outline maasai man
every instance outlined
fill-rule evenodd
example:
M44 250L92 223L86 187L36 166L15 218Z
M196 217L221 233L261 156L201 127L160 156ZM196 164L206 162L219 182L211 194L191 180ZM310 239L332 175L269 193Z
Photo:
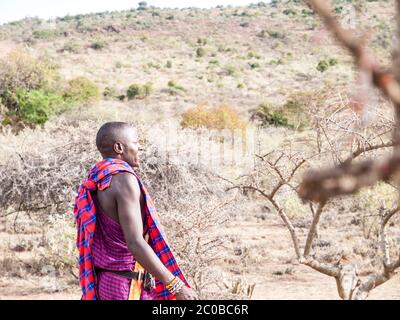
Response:
M195 292L191 289L176 262L161 228L154 205L151 198L137 173L132 169L139 166L138 152L142 151L136 130L125 122L110 122L104 124L97 133L96 146L104 159L92 167L87 178L81 185L75 200L74 213L77 224L77 245L79 252L79 273L83 300L95 299L104 300L130 300L171 299L184 300L197 299Z

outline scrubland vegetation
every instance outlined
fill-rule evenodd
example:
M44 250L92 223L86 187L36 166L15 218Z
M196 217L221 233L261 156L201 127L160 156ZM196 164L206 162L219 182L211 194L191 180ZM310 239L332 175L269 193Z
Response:
M381 268L382 254L379 240L382 217L396 206L396 185L382 182L355 195L332 200L323 208L315 238L308 244L307 236L319 207L316 203L304 204L298 196L298 186L307 169L342 163L355 155L353 162L369 157L376 158L391 150L392 111L388 102L368 87L368 100L373 106L368 114L361 112L357 97L363 85L349 55L335 43L313 10L301 1L276 1L241 7L218 7L211 9L160 9L143 4L132 10L61 17L51 21L29 18L0 26L0 208L1 226L0 297L43 297L38 293L79 299L75 253L75 233L71 205L78 185L92 164L99 159L94 143L95 132L104 121L126 121L138 127L145 150L140 171L149 187L173 248L189 280L202 298L257 299L335 299L339 297L335 282L298 261L283 211L301 241L300 248L319 261L345 266L357 264L360 275L367 277ZM355 13L356 33L368 30L371 49L382 65L389 66L395 25L393 1L354 1L332 0L337 18L344 23ZM371 298L399 299L399 277L394 277L384 286L371 291ZM399 219L395 216L388 227L392 255L400 243Z

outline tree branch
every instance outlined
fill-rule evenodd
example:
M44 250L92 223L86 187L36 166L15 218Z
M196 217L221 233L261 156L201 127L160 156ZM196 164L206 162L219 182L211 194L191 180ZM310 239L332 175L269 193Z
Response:
M384 148L393 147L394 145L393 141L389 141L391 142L382 143L377 145L370 145L367 147L361 148L363 147L358 146L358 147L345 162L350 162L356 158L357 157L366 152L367 152Z
M380 231L381 249L384 255L383 260L384 269L386 274L388 274L393 271L390 267L391 266L390 249L389 241L387 238L387 232L386 228L389 221L397 212L399 212L400 208L398 205L397 207L391 210L385 214L382 218Z
M308 266L319 272L332 277L338 277L340 273L340 269L334 265L322 263L311 257L304 257L300 259L299 260L300 263Z
M306 257L309 255L316 232L320 217L322 213L324 206L325 206L325 202L321 202L318 206L317 210L313 216L313 220L311 225L309 231L307 238L306 243L304 250L304 257Z
M369 160L354 164L348 163L344 163L336 167L323 170L317 170L309 171L305 176L299 187L299 194L302 199L306 201L310 201L321 202L326 201L330 198L341 195L352 194L364 187L371 186L381 180L386 181L397 172L400 170L400 154L395 154L391 157L378 161Z

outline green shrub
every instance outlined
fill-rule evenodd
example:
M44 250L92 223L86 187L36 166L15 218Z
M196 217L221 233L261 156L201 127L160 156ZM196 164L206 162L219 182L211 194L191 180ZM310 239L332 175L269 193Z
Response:
M250 62L249 65L251 69L255 69L260 67L260 64L257 62Z
M50 29L40 29L38 30L34 30L32 33L32 35L34 39L38 39L45 40L54 38L62 34L60 33L62 32Z
M129 100L134 99L140 99L144 98L148 96L152 93L153 89L152 83L149 82L144 85L136 84L131 84L127 90L127 94L126 94Z
M325 60L323 60L319 62L316 68L317 70L321 72L325 72L329 67L330 66L328 62Z
M290 8L288 9L283 10L283 12L282 13L289 16L296 16L297 14L298 13L294 10Z
M233 76L233 77L238 75L238 71L236 67L232 65L226 65L224 68L224 69L227 74L227 75L232 76Z
M197 43L197 44L202 45L206 45L207 43L207 39L205 38L198 38Z
M260 59L261 57L260 55L255 53L256 52L250 51L249 51L247 55L248 58L250 59L254 58L256 59Z
M302 13L301 11L303 17L305 17L314 16L315 14L316 13L312 10L304 9L302 9Z
M173 80L169 80L171 81L168 81L169 93L172 95L174 95L178 94L179 91L184 92L186 91L184 87L180 85L179 85Z
M139 97L145 96L144 95L144 91L142 86L138 84L131 84L127 90L127 96L129 100Z
M315 91L307 91L295 92L289 95L285 103L276 107L269 102L260 104L256 110L252 110L251 119L259 122L261 126L271 125L288 127L301 130L309 127L311 123L310 116L310 112L311 108L316 106L325 100L331 89L328 87Z
M343 6L336 6L334 9L335 13L340 14L343 12Z
M159 70L161 67L161 65L157 63L153 62L149 62L145 65L145 69L149 69L153 68L157 70Z
M102 40L97 40L91 44L90 47L95 50L101 50L107 47L108 46L107 42L106 42Z
M16 125L21 122L31 125L42 124L46 122L52 115L60 114L69 108L74 102L84 103L96 100L100 97L99 90L96 84L88 79L82 77L71 80L66 83L61 79L57 71L57 67L49 60L44 57L39 59L34 58L20 51L16 51L7 56L4 60L0 59L0 98L6 110L1 112L9 119L8 123Z
M198 48L197 48L196 52L196 56L199 57L204 57L206 54L206 50L202 47Z
M328 58L320 61L317 66L317 70L321 72L324 72L329 68L338 64L338 60L334 58Z
M289 123L289 119L285 116L281 110L276 110L272 111L273 107L271 104L267 103L263 103L258 106L258 108L253 113L251 117L252 120L258 120L260 124L261 127L264 127L268 125L281 126L289 127L292 128L293 126Z
M103 97L107 99L112 99L117 98L118 94L117 95L117 90L115 88L111 87L107 87L109 86L105 87L103 93Z
M277 59L273 59L268 62L271 65L281 65L285 63L285 61L283 59L279 58Z
M62 52L66 52L73 53L75 54L80 52L80 48L78 44L78 43L71 41L67 42L66 42L61 50Z
M13 51L3 59L0 59L0 98L4 106L6 107L11 111L16 110L18 107L16 96L17 89L31 90L40 89L51 91L59 79L59 77L56 66L44 57L40 59L36 59L21 51Z
M286 37L285 33L282 31L272 30L268 30L266 31L269 36L269 37L277 39L285 39Z
M169 80L168 83L168 87L177 89L178 90L184 90L184 88L176 83L175 80Z
M267 32L265 30L261 30L258 34L257 32L257 37L262 38L266 38Z
M150 82L148 82L143 86L144 90L145 96L150 96L148 95L152 94L153 90L153 84Z
M68 105L65 102L62 97L56 94L43 91L44 90L37 90L27 91L23 89L18 89L16 93L18 104L18 109L16 112L20 119L29 124L42 124L46 122L51 116L65 111Z
M1 97L0 99L0 123L4 126L11 124L9 119L6 115L8 112L8 110L2 102Z
M92 81L84 77L79 77L69 81L66 89L63 95L65 99L82 103L92 102L98 100L100 97L100 91L97 85Z
M283 126L291 128L293 128L293 125L289 123L289 121L287 117L280 111L274 111L271 116L270 123L276 126Z
M285 103L282 108L285 114L288 118L291 125L296 128L300 129L304 129L310 125L310 116L309 111L311 106L324 100L325 95L326 93L322 90L320 91L315 91L297 92L290 95Z

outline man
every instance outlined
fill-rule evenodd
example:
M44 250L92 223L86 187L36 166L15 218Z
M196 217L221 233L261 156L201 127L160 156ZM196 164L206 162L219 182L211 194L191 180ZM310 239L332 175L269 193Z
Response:
M97 133L96 146L104 159L92 167L87 178L80 187L75 202L74 210L78 231L77 245L79 250L79 271L82 290L82 299L119 299L123 300L173 299L182 300L197 299L196 295L187 282L177 264L161 230L155 208L148 193L141 180L133 169L139 165L138 153L142 150L135 129L123 122L110 122L104 124Z

